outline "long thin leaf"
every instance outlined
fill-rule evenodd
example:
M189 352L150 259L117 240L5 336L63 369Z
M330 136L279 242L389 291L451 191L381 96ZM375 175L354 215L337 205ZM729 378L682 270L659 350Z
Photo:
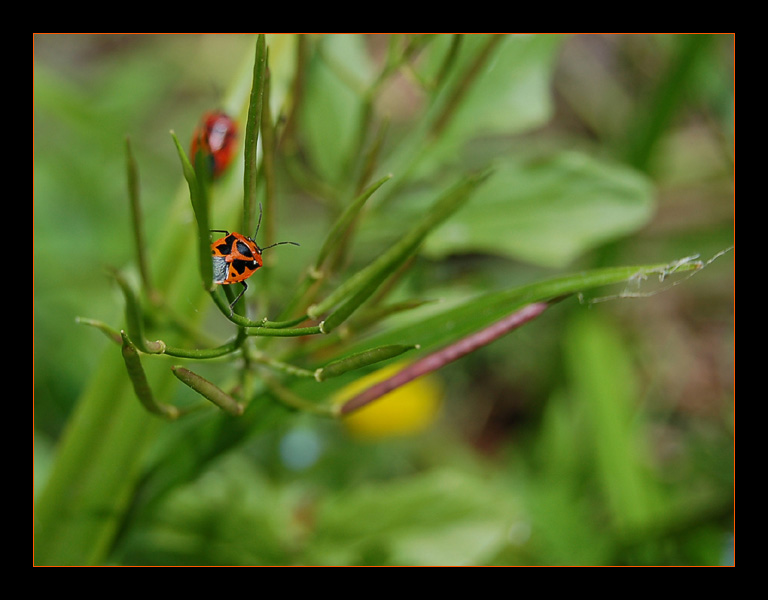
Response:
M337 311L326 319L324 331L330 331L341 323L369 297L387 277L414 254L429 232L444 221L468 200L475 188L485 181L489 173L484 172L463 179L446 192L433 206L423 218L409 232L382 254L367 267L359 271L322 301L308 309L308 315L314 318L341 304Z
M154 292L154 288L150 274L147 255L147 250L140 198L140 191L139 170L131 148L130 138L126 138L126 161L129 204L131 209L132 227L134 235L139 271L145 288L151 296Z
M204 168L196 170L187 156L175 133L171 132L173 140L176 146L182 165L183 173L189 187L190 197L197 225L198 253L199 269L204 288L209 290L213 288L213 273L210 249L210 233L208 195L206 182L202 181L199 176L209 172Z
M315 263L315 270L320 271L327 257L331 251L340 240L367 201L373 194L377 190L393 176L387 175L370 186L352 202L348 205L331 228L317 256Z
M256 43L252 85L245 131L244 159L245 163L244 180L244 199L243 230L249 232L255 231L258 202L257 198L258 176L259 169L258 162L258 143L261 124L265 74L266 68L267 52L264 34L259 34Z
M401 325L374 336L365 342L366 346L399 343L416 343L420 345L423 353L430 352L437 346L448 344L491 324L525 305L540 302L549 302L556 299L589 292L603 287L630 282L631 286L652 276L666 280L672 273L678 273L682 277L688 276L702 269L707 263L692 259L650 265L614 267L600 269L558 277L472 298L439 312L431 311L430 315L414 314L415 322L407 321ZM614 297L620 297L627 294L621 292ZM361 349L354 345L349 351Z

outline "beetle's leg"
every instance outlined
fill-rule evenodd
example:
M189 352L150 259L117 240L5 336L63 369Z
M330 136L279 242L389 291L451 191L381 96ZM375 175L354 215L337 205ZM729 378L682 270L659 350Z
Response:
M230 314L232 315L234 311L234 307L243 295L247 289L247 284L245 281L241 281L243 287L239 294L237 295L230 305Z

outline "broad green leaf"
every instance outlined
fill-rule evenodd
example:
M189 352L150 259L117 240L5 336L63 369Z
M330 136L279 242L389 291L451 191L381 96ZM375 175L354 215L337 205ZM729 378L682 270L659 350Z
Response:
M493 174L477 191L472 200L429 238L424 247L424 252L435 259L458 253L481 252L504 256L546 267L564 267L583 253L602 244L633 232L646 223L651 216L654 207L653 188L644 176L630 169L573 152L565 152L542 158L506 158L496 165ZM405 197L403 204L409 205L393 211L399 221L408 220L403 212L419 213L422 202L421 197Z
M321 564L459 565L481 564L506 543L506 534L511 524L520 518L521 510L515 494L498 483L454 468L422 473L417 477L356 487L345 494L339 494L319 507L315 529L307 549L311 562Z
M218 565L289 565L292 559L289 549L297 528L292 521L292 510L296 508L290 496L291 488L275 485L250 461L237 454L231 453L185 485L178 485L165 497L149 524L140 523L127 532L117 550L121 564L155 564L172 565L195 564Z

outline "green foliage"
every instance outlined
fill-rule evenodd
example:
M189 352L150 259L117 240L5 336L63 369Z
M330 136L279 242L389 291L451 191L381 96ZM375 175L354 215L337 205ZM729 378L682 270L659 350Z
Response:
M169 36L37 36L35 79L35 402L36 450L35 564L385 565L546 564L719 564L727 550L732 483L731 379L732 310L727 259L705 261L732 244L731 186L732 39L726 36L384 35ZM335 400L337 392L382 365L433 357L535 301L552 305L539 319L439 370L444 410L431 431L416 436L368 443L349 436ZM253 236L259 202L265 207L259 245L290 239L302 246L271 249L233 313L231 286L211 286L208 230L225 228ZM243 123L240 160L221 180L210 181L184 147L200 112L223 105ZM596 56L620 58L608 72ZM211 81L228 91L211 99Z
M508 158L497 164L493 176L478 193L472 206L461 219L426 245L425 251L432 257L442 258L456 252L465 253L478 252L506 256L548 267L564 267L591 249L623 236L647 222L653 211L653 192L651 183L638 172L593 159L580 153L564 153L532 158Z

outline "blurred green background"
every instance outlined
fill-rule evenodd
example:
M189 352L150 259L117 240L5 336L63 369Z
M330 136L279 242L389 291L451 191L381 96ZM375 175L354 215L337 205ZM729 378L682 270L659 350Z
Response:
M207 465L194 480L179 483L154 507L120 531L109 551L110 564L570 564L724 565L732 563L733 459L733 253L680 284L650 296L586 305L570 300L518 332L440 371L436 380L443 408L429 429L417 434L362 440L336 424L301 415L261 431ZM520 120L505 137L477 141L466 154L479 163L502 148L548 152L537 179L522 179L513 163L500 184L522 203L559 187L556 168L605 170L644 200L626 226L615 225L604 239L565 204L558 211L532 215L533 223L498 220L494 207L449 224L429 239L409 285L412 292L430 298L493 290L591 267L664 262L700 253L705 260L733 244L733 36L574 35L537 37L510 76L525 82L498 112L478 107L471 122L480 130L493 127L511 109ZM235 95L253 66L253 35L34 35L34 358L35 494L45 485L53 456L80 394L93 378L103 353L117 351L95 330L75 323L80 315L119 326L124 303L104 267L130 265L133 259L125 176L125 136L130 134L140 170L148 238L162 237L169 209L184 187L170 129L186 144L201 114ZM326 143L355 133L339 130L345 119L328 111L345 91L314 84L304 121L307 159L330 182L344 181L345 171ZM280 259L280 280L292 281L312 254L323 204L299 184L280 199L280 234L303 241L300 252ZM416 193L410 208L399 203L363 228L355 242L366 257L420 206ZM411 127L419 96L406 86L395 85L381 95L377 109L392 115L393 137ZM276 97L288 89L295 38L268 35ZM347 68L379 57L390 36L357 36L343 43L369 54L345 58ZM240 174L236 169L222 185L238 188ZM463 131L445 131L446 146ZM345 51L340 38L330 50ZM586 233L562 236L563 228Z

